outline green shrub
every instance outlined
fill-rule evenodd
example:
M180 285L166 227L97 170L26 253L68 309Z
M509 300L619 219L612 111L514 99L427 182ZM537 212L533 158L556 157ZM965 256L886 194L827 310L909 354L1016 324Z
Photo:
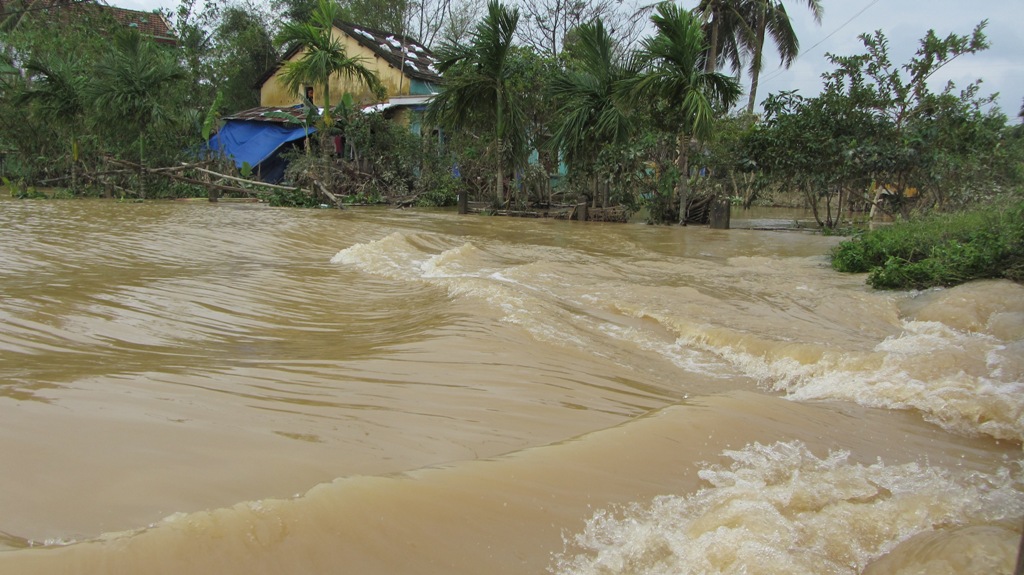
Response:
M416 205L420 207L443 207L456 205L462 184L460 180L448 175L447 177L439 178L430 178L429 187L420 192L416 201Z
M838 272L869 273L867 284L880 289L922 289L935 286L952 286L976 279L991 278L1005 278L1017 281L1024 281L1024 201L1013 205L947 215L935 216L912 222L904 222L865 233L839 245L832 252L832 265Z
M276 188L272 191L264 196L269 205L276 207L290 207L309 208L316 207L320 204L319 200L312 195L298 188L288 190Z

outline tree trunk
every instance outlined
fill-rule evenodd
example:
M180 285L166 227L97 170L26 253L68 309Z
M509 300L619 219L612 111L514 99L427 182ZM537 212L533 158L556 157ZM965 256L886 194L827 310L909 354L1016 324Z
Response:
M837 205L837 211L836 226L841 227L842 225L841 220L843 211L846 207L847 201L850 195L849 193L845 193L845 187L840 187L839 191L839 195Z
M680 200L679 213L679 221L680 225L686 225L688 213L689 190L688 173L689 137L685 132L679 133L678 152L676 165L680 173L677 185L677 196Z
M717 57L720 20L717 8L712 14L710 45L708 52L707 60L705 64L705 72L710 74L716 72L717 66Z
M71 187L72 193L75 193L78 187L77 167L78 153L78 144L76 136L72 134L72 141L71 164L70 170L71 182Z
M496 149L497 171L496 194L499 208L504 202L503 169L503 137L505 133L504 100L501 79L496 79L495 91L496 99Z
M502 161L502 141L499 136L496 143L496 157L497 161L496 180L496 204L499 208L504 202L503 170Z
M142 199L146 199L146 190L144 158L144 139L142 134L140 132L139 144L140 156L138 177L139 179L139 194Z
M748 99L747 112L752 114L756 101L756 96L759 80L759 75L762 65L762 57L765 38L767 13L768 7L762 7L762 10L758 17L757 30L756 48L751 66L751 84Z

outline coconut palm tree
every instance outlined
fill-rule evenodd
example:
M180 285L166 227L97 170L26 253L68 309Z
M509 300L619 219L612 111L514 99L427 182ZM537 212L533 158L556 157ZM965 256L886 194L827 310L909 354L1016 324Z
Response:
M437 68L446 78L440 93L433 98L427 109L427 121L448 129L455 130L470 126L493 132L496 163L496 199L498 204L505 202L503 185L507 157L514 166L525 160L525 117L518 94L513 90L512 41L520 16L517 8L509 8L496 0L489 1L486 15L472 33L468 44L443 44L436 53L439 59Z
M171 88L177 82L185 78L185 74L173 54L147 39L143 39L135 29L122 29L115 33L110 51L97 61L92 75L85 88L85 93L95 112L92 117L98 124L120 128L126 126L135 130L138 141L140 171L139 176L140 196L145 197L145 140L150 128L171 124L180 116L171 98L175 92Z
M752 27L748 20L752 0L702 0L692 12L704 23L708 45L708 52L705 64L705 72L715 72L721 63L728 62L735 73L743 69L742 57L746 53L752 52L755 35Z
M727 108L735 103L741 92L738 82L733 78L717 72L707 73L702 65L708 48L699 20L690 13L668 2L659 5L651 20L656 30L656 35L645 39L635 57L640 74L623 82L623 89L635 103L654 102L662 106L666 116L674 123L678 145L676 165L680 173L676 188L680 204L680 223L685 225L688 207L688 162L691 139L704 140L710 136L716 108Z
M558 117L550 143L562 153L570 165L578 166L587 171L592 169L598 153L602 147L624 141L633 125L617 91L619 84L628 74L614 40L606 30L600 18L591 23L582 25L575 29L570 68L553 80L550 94L558 101Z
M329 127L331 123L330 81L333 76L340 76L349 80L361 80L374 94L380 94L383 89L376 73L365 66L360 56L349 56L339 36L333 34L334 22L339 17L340 5L333 0L320 0L307 22L289 22L283 25L277 36L277 42L284 45L301 46L305 51L301 58L284 63L281 80L294 94L300 94L306 85L320 85L324 91L322 100L325 111L322 121Z
M18 102L32 104L31 113L40 120L68 136L71 190L77 189L78 136L81 132L86 110L85 88L86 84L86 75L74 52L68 52L59 58L55 57L48 60L30 59L25 66L26 72L35 79L30 86L18 96Z
M764 44L767 36L771 37L777 48L784 67L789 68L799 53L799 42L782 0L750 0L751 10L750 15L755 35L750 70L751 84L748 96L747 112L752 114L755 103L760 73L763 65L762 60ZM806 0L808 9L812 12L815 22L820 25L823 11L820 0Z

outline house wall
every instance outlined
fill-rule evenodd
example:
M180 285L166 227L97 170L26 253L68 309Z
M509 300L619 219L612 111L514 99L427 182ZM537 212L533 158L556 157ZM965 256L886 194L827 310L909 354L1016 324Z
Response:
M333 28L333 34L342 41L347 53L351 57L357 56L362 58L364 67L376 71L389 96L408 95L414 91L425 90L429 84L406 77L386 61L337 28ZM301 103L301 96L291 92L278 80L283 71L283 67L262 85L260 93L260 106L289 106ZM332 105L337 104L345 92L351 92L358 106L377 103L377 99L361 81L350 80L339 76L333 76L330 83L330 101ZM322 86L315 86L315 104L323 106ZM305 52L297 52L290 60L300 60Z

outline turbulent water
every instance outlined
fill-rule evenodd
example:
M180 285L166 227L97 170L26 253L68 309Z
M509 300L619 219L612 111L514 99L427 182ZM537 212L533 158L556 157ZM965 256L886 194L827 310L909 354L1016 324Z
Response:
M835 273L826 260L834 239L796 232L659 227L459 216L446 212L275 209L256 204L6 200L0 211L0 574L692 574L1011 574L1024 517L1024 286L996 280L924 292L873 292L860 276Z

